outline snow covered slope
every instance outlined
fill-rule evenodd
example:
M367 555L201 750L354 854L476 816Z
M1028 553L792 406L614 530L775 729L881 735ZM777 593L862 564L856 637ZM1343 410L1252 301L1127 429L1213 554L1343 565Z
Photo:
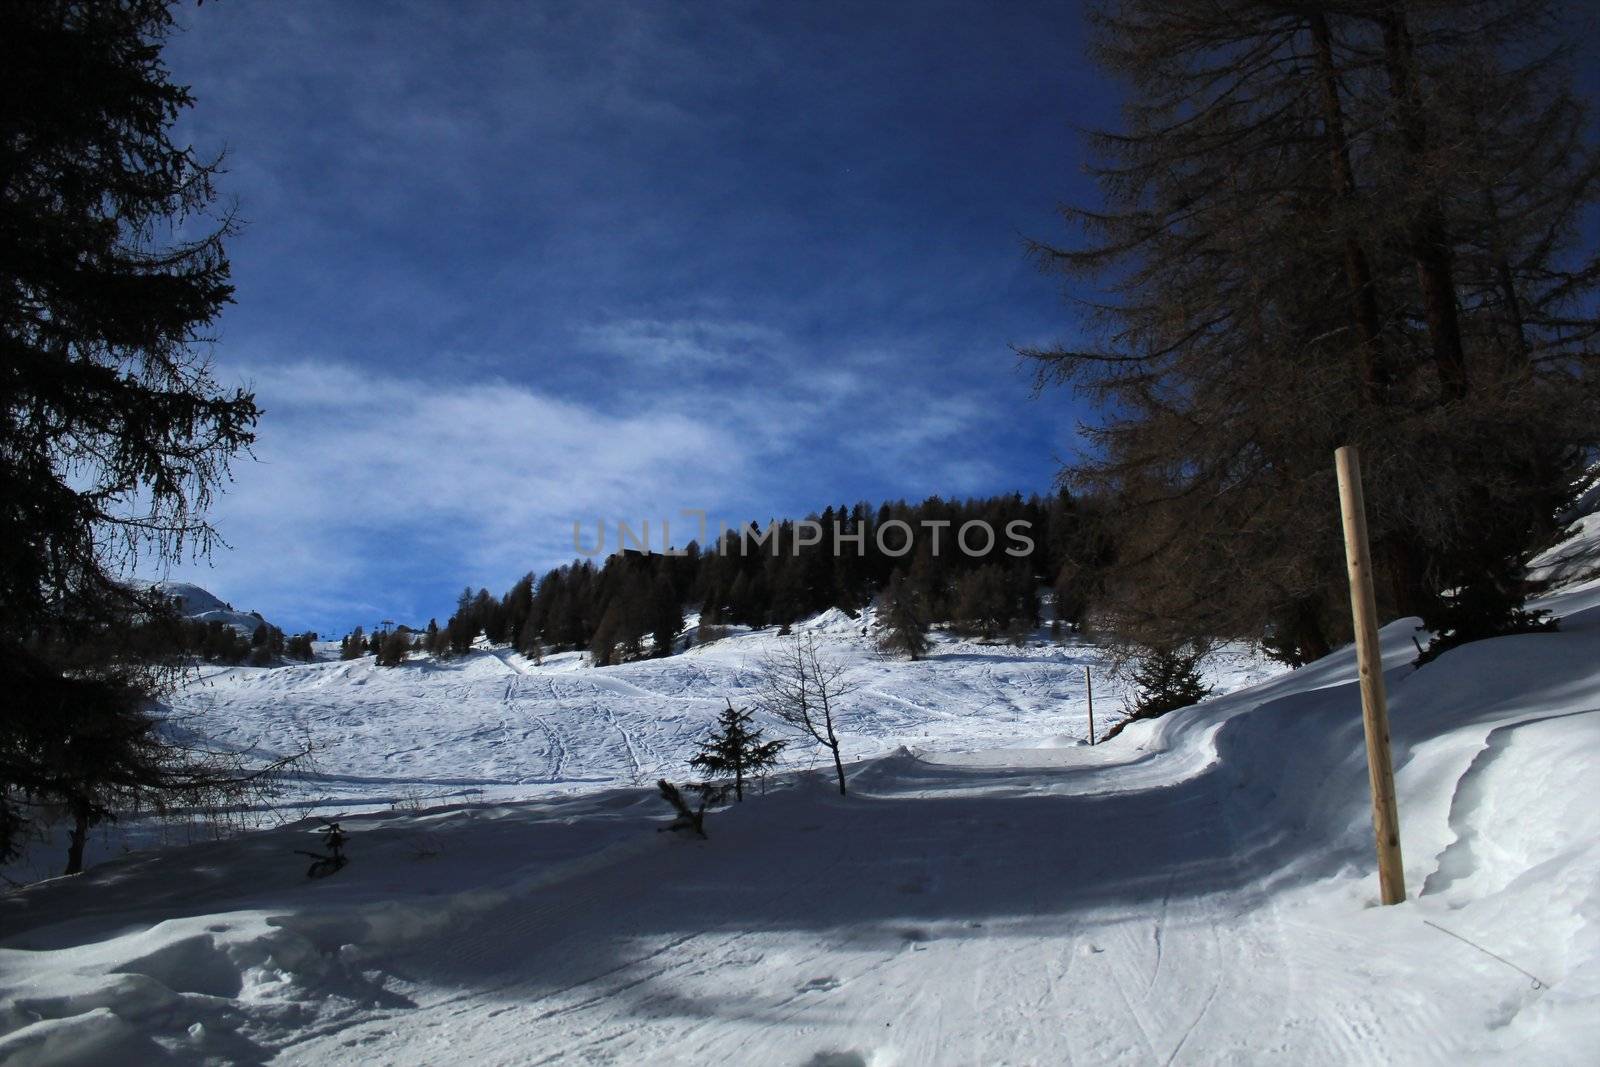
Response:
M707 842L654 833L666 810L638 781L671 770L723 697L748 693L750 661L773 634L738 636L675 659L594 671L560 658L538 668L506 654L378 672L369 662L221 673L186 696L186 707L274 746L273 730L323 729L325 779L306 787L351 808L405 798L405 788L477 794L419 812L408 805L348 817L350 867L309 882L293 849L316 847L310 821L220 842L138 853L0 898L0 1058L8 1063L689 1063L853 1065L1080 1063L1591 1063L1600 1027L1600 582L1548 596L1563 630L1462 646L1417 671L1407 623L1384 630L1409 902L1378 908L1357 687L1350 650L1128 731L1106 747L1076 747L1084 649L941 647L926 664L874 660L846 626L827 639L864 682L848 718L852 792L843 799L803 764L739 807L711 815Z
M744 707L752 702L762 656L788 640L769 630L727 638L672 657L593 670L577 652L551 656L540 666L502 648L444 660L414 659L397 668L378 668L372 658L269 669L237 668L215 671L171 700L174 712L224 743L271 753L291 751L308 739L316 745L317 773L295 790L294 800L332 810L486 796L504 799L682 777L689 759L727 699ZM1070 743L1087 736L1084 670L1102 659L1095 647L1075 644L983 645L940 636L936 658L915 663L880 658L860 634L858 623L832 612L796 629L813 632L825 655L851 664L859 689L842 704L843 752L852 759L885 754L901 747L940 750ZM1233 688L1265 672L1255 656L1219 657L1213 673L1221 688ZM1118 693L1101 679L1099 732L1120 709ZM790 763L811 767L821 758L815 750L794 748ZM761 714L758 722L770 731L782 730L776 720Z

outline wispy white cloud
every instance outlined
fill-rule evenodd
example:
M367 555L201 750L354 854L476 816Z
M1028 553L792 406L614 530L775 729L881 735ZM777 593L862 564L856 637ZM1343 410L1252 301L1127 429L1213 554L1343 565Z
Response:
M369 616L420 620L447 608L439 590L464 581L500 589L521 572L573 558L572 523L582 521L588 545L595 520L650 521L659 539L659 519L693 507L730 521L789 514L884 483L907 495L991 489L999 471L964 445L979 432L989 411L981 400L940 394L921 382L869 373L880 361L873 352L808 374L802 347L776 327L704 317L685 321L626 319L591 330L591 342L622 358L718 364L750 345L773 350L763 373L730 376L726 386L642 387L626 374L581 401L506 378L428 378L384 373L381 363L325 361L243 367L265 413L252 460L242 462L214 514L231 549L218 552L210 567L178 571L242 605L293 624L346 625ZM823 450L835 457L848 477L817 471L813 457ZM674 528L675 543L692 535L686 520Z
M572 521L659 514L727 497L728 487L748 481L747 457L726 429L645 403L623 414L609 414L505 381L452 382L386 378L364 366L302 363L258 369L253 384L265 413L253 460L238 464L235 482L216 508L216 518L232 549L218 553L210 568L181 572L220 589L231 599L281 618L324 617L319 603L415 614L437 611L443 605L416 603L404 577L497 584L535 563L572 557ZM388 577L395 597L383 606L373 602Z
M688 369L729 368L744 364L777 371L784 365L779 361L790 354L791 344L779 330L753 322L710 317L668 319L614 318L585 325L578 332L584 347L623 359L638 366L673 371Z
M771 325L713 314L673 319L617 318L589 325L583 332L584 344L595 353L620 359L633 373L657 373L651 381L662 403L687 403L699 416L709 418L762 460L761 469L786 466L785 456L803 444L848 456L850 470L890 475L903 492L959 493L979 489L999 475L995 463L971 458L969 446L993 412L993 398L966 396L925 377L900 374L908 355L879 346L821 352ZM673 387L678 375L704 375L691 388Z

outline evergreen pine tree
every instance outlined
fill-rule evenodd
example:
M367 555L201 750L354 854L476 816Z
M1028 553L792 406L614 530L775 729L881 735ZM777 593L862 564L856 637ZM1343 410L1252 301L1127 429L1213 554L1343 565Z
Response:
M473 593L470 587L465 587L458 598L456 610L447 623L447 627L450 651L458 655L468 653L478 630L474 612Z
M913 662L925 655L930 646L927 636L929 622L921 592L903 575L896 573L884 595L884 605L879 620L880 629L879 640L880 647L889 652L906 654Z
M160 54L174 21L167 2L83 3L35 1L6 7L0 50L5 89L0 95L0 232L7 253L0 257L0 376L4 415L0 422L0 603L0 654L74 637L172 606L158 589L133 589L116 580L131 548L144 545L155 560L177 559L189 543L204 552L216 538L203 513L216 487L226 479L228 460L251 443L258 414L252 395L218 388L203 351L191 343L233 297L224 243L233 226L213 213L215 165L170 135L172 126L193 101L187 87L171 84ZM28 728L25 715L7 715L7 727Z
M6 710L0 717L0 860L10 859L23 842L29 812L41 805L59 805L72 819L68 872L80 869L88 826L121 813L208 804L249 789L204 743L161 728L155 697L179 678L183 662L169 649L148 661L123 645L145 621L170 616L171 606L157 589L133 588L122 581L134 561L148 568L208 553L217 536L205 517L214 493L228 481L228 463L252 444L259 412L252 394L216 383L204 341L233 292L225 243L235 228L213 185L221 167L172 132L195 98L171 79L161 51L174 30L173 4L159 0L30 0L5 5L0 43L0 451L0 676L6 680Z
M666 656L672 653L677 637L683 628L683 613L676 593L669 579L663 574L657 578L653 588L651 608L653 646L655 656Z
M779 755L786 746L785 740L762 741L762 730L753 725L753 714L747 710L737 709L729 701L709 739L701 744L697 753L689 762L691 766L710 776L733 775L736 798L741 802L744 782L747 778L764 772L777 764Z
M377 655L377 666L390 667L401 665L411 650L410 632L404 627L400 627L383 635Z
M1140 719L1157 717L1171 711L1197 703L1209 694L1211 688L1203 682L1198 666L1201 655L1199 648L1190 647L1150 648L1139 661L1132 674L1132 680L1137 688L1130 709L1130 718Z

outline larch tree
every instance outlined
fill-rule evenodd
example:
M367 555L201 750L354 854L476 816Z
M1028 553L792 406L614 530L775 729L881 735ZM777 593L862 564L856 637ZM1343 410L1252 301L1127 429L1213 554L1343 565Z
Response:
M768 711L802 735L825 749L832 758L839 793L846 796L847 788L841 752L841 740L838 732L840 703L857 688L848 675L849 669L845 664L831 660L822 653L812 633L785 640L780 648L768 654L758 666L757 690L759 703Z
M1109 503L1116 561L1098 580L1102 617L1113 633L1148 648L1174 648L1198 634L1266 638L1295 662L1317 657L1347 634L1331 451L1342 444L1360 444L1384 611L1447 629L1467 601L1479 607L1484 632L1519 625L1520 565L1597 436L1592 253L1573 246L1596 189L1595 159L1553 37L1553 5L1532 0L1313 3L1237 0L1188 5L1129 0L1096 8L1096 57L1132 87L1124 127L1093 138L1104 204L1062 209L1074 239L1030 246L1041 265L1069 276L1069 294L1084 310L1092 344L1030 349L1042 385L1071 383L1109 414L1090 431L1091 455L1066 476ZM1505 99L1494 122L1474 117L1473 88ZM1517 164L1528 158L1550 164L1538 175Z

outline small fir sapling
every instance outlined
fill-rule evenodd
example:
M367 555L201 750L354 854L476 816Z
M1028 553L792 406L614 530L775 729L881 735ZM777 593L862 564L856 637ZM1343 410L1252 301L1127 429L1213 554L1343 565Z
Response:
M1142 659L1132 675L1138 691L1132 706L1132 719L1154 718L1176 709L1198 703L1210 693L1210 687L1204 683L1198 667L1201 654L1198 649L1179 648L1175 649L1151 649Z
M762 741L762 730L753 726L753 715L749 710L735 709L729 701L709 739L701 743L698 753L689 761L691 766L711 776L732 774L735 799L742 801L743 786L747 778L764 772L777 765L779 755L788 742L782 740Z
M1116 737L1129 722L1159 717L1171 711L1198 703L1211 693L1211 687L1205 684L1199 669L1199 663L1204 653L1204 647L1191 644L1172 648L1148 648L1139 658L1131 673L1137 691L1126 704L1128 714L1104 735L1102 741Z

